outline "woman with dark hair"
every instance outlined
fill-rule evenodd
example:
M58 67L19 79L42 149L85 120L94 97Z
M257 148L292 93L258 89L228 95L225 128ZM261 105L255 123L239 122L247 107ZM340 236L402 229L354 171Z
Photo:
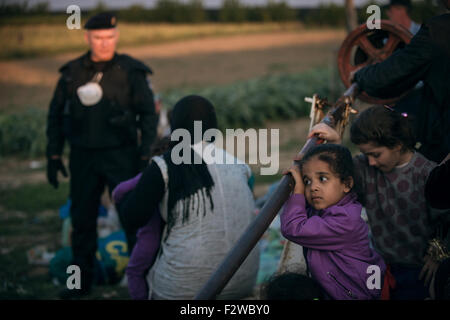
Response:
M217 158L224 157L233 159L226 164L206 163L200 150L210 143L202 139L206 130L218 128L214 106L205 98L192 95L183 98L174 106L170 121L172 132L178 129L184 129L191 138L190 147L182 150L191 154L183 154L181 158L191 160L180 163L173 155L175 143L160 157L155 157L143 173L136 187L122 202L120 211L125 229L129 232L135 232L149 222L159 220L155 217L158 208L165 226L161 239L159 252L155 261L143 263L146 239L154 239L155 232L139 233L137 243L131 254L130 264L146 273L148 289L146 297L152 299L192 299L197 292L206 282L252 220L254 201L248 182L252 172L248 166L224 151L213 146ZM238 299L251 295L256 279L259 263L259 249L255 248L221 293L219 298ZM195 121L201 121L201 137L196 130ZM149 272L143 268L152 266Z

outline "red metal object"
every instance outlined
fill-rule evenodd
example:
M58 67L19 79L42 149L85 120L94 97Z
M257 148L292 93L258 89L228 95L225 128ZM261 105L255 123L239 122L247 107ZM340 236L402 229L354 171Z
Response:
M387 20L380 20L381 29L368 29L366 24L362 24L348 35L342 44L338 54L338 67L341 78L346 88L351 87L350 74L365 66L384 61L387 58L396 50L403 47L410 42L412 35L407 29L399 25L393 23ZM381 104L389 104L396 101L409 92L409 91L399 96L388 99L381 99L369 96L366 92L361 92L358 98L368 103Z

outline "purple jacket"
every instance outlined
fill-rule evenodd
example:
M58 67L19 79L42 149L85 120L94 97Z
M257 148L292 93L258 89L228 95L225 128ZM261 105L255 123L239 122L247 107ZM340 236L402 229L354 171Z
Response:
M115 187L112 193L112 198L113 200L116 204L120 202L125 194L131 191L135 188L139 181L142 175L142 173L137 174L135 177L128 180L122 182Z
M160 244L164 222L161 217L158 209L153 215L149 222L143 227L138 230L136 244L131 254L129 262L126 269L126 273L128 282L128 290L132 299L137 300L144 300L149 299L148 295L149 291L146 276L156 259Z
M383 278L386 267L382 258L369 246L368 227L361 217L362 206L357 200L356 194L350 193L343 198L335 205L325 209L318 215L311 207L307 207L304 194L293 194L288 200L280 217L282 234L289 240L307 248L307 263L312 276L321 286L329 297L340 300L355 299L379 299L383 282ZM370 265L379 266L380 276L378 282L380 290L372 287L377 283L373 276L374 272ZM367 281L372 288L368 288Z
M159 210L155 210L158 211L154 213L147 224L138 230L137 235L137 240L134 248L131 254L129 262L126 269L129 293L132 299L139 300L144 300L149 298L148 295L149 291L146 279L146 275L156 259L157 254L159 249L162 232L164 226L164 222L161 217ZM133 178L120 183L112 192L112 198L116 204L120 202L125 194L133 190L138 183L143 173L140 173Z

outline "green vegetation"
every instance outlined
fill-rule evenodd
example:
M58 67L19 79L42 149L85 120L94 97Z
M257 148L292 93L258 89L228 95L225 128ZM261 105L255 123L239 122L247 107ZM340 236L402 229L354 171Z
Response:
M48 275L41 275L37 277L31 277L27 274L34 268L28 264L26 253L27 248L20 247L12 250L6 254L0 254L0 278L2 281L2 285L0 289L0 299L45 299L56 298L58 290L49 279Z
M107 6L101 2L92 10L88 12L89 16L104 10L115 11L121 21L132 22L158 23L162 22L177 23L234 22L241 22L245 21L262 22L276 21L283 22L297 20L297 9L290 8L285 1L278 2L271 1L265 6L254 7L241 4L240 0L225 0L222 8L216 9L205 9L202 0L190 0L186 1L176 0L158 0L154 8L149 9L142 6L134 4L127 8L119 10L109 10ZM16 4L0 4L0 16L3 20L1 24L35 23L39 22L54 23L58 23L57 16L64 17L64 20L69 16L65 13L50 13L48 9L48 5L43 4L35 6L28 6L27 1Z
M198 94L210 99L216 108L220 128L246 128L263 126L266 120L275 120L292 119L308 115L309 105L303 98L317 92L324 96L328 96L327 77L327 69L320 68L297 74L285 74L268 76L246 81L240 81L230 85L197 89L191 88L170 91L162 95L164 106L172 106L182 97L189 94Z
M30 108L24 112L0 116L0 156L12 154L16 154L31 157L39 156L44 154L46 145L45 126L46 128L46 111L35 108Z
M305 24L315 26L345 26L346 17L345 10L344 6L339 6L335 4L326 4L328 5L321 4L318 10L312 10L309 14L305 16Z
M295 30L299 30L301 26L298 22L290 23L249 23L235 24L231 23L217 24L208 23L200 24L174 24L163 23L155 24L131 23L121 23L119 49L123 47L138 46L204 37L212 37L242 34L248 34ZM64 52L83 51L86 47L83 35L84 30L70 30L66 28L64 17L59 17L61 21L57 24L13 24L0 26L0 37L2 41L2 49L0 53L0 59L12 59L53 55Z
M216 108L220 128L246 128L263 126L267 120L281 120L298 118L307 115L309 111L309 105L303 98L316 92L323 96L329 96L328 81L328 72L326 68L320 68L297 74L284 74L267 76L246 81L240 81L224 86L217 86L202 88L192 88L176 89L161 93L163 104L166 108L170 108L183 96L191 94L198 94L210 99ZM47 110L33 108L21 113L5 114L0 116L0 157L12 155L18 155L28 157L37 157L45 154L46 138L45 134Z
M10 210L18 210L32 215L43 210L57 210L60 206L66 202L69 195L69 183L63 181L60 177L60 183L58 188L56 189L48 183L27 184L15 189L4 189L0 195L0 202L5 209Z
M202 0L158 0L154 8L147 8L135 4L121 10L110 10L106 4L99 2L97 7L87 12L89 16L104 10L115 11L121 21L135 23L157 23L166 22L171 23L246 22L281 22L298 21L306 25L345 26L345 10L343 5L329 4L323 4L316 8L290 8L286 1L269 0L265 6L248 6L243 4L241 0L224 0L221 8L215 9L206 9ZM19 3L0 3L0 25L15 24L34 24L38 23L57 24L64 22L68 16L65 12L50 13L48 3L40 3L30 7L26 0ZM432 0L422 0L414 1L411 16L417 21L422 22L438 13L438 8ZM368 16L366 12L367 7L372 4L377 4L374 0L357 9L360 23L364 22ZM87 18L85 9L83 10L82 23Z

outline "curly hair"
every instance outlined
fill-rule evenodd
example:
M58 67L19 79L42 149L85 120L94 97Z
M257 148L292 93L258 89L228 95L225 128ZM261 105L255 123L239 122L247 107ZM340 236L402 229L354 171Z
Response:
M342 182L350 186L350 182L351 180L355 181L354 176L354 166L352 156L348 148L344 146L335 144L322 144L315 146L311 149L305 154L300 162L300 168L301 170L304 164L314 157L317 156L319 160L326 162L329 166L332 172L338 176Z

